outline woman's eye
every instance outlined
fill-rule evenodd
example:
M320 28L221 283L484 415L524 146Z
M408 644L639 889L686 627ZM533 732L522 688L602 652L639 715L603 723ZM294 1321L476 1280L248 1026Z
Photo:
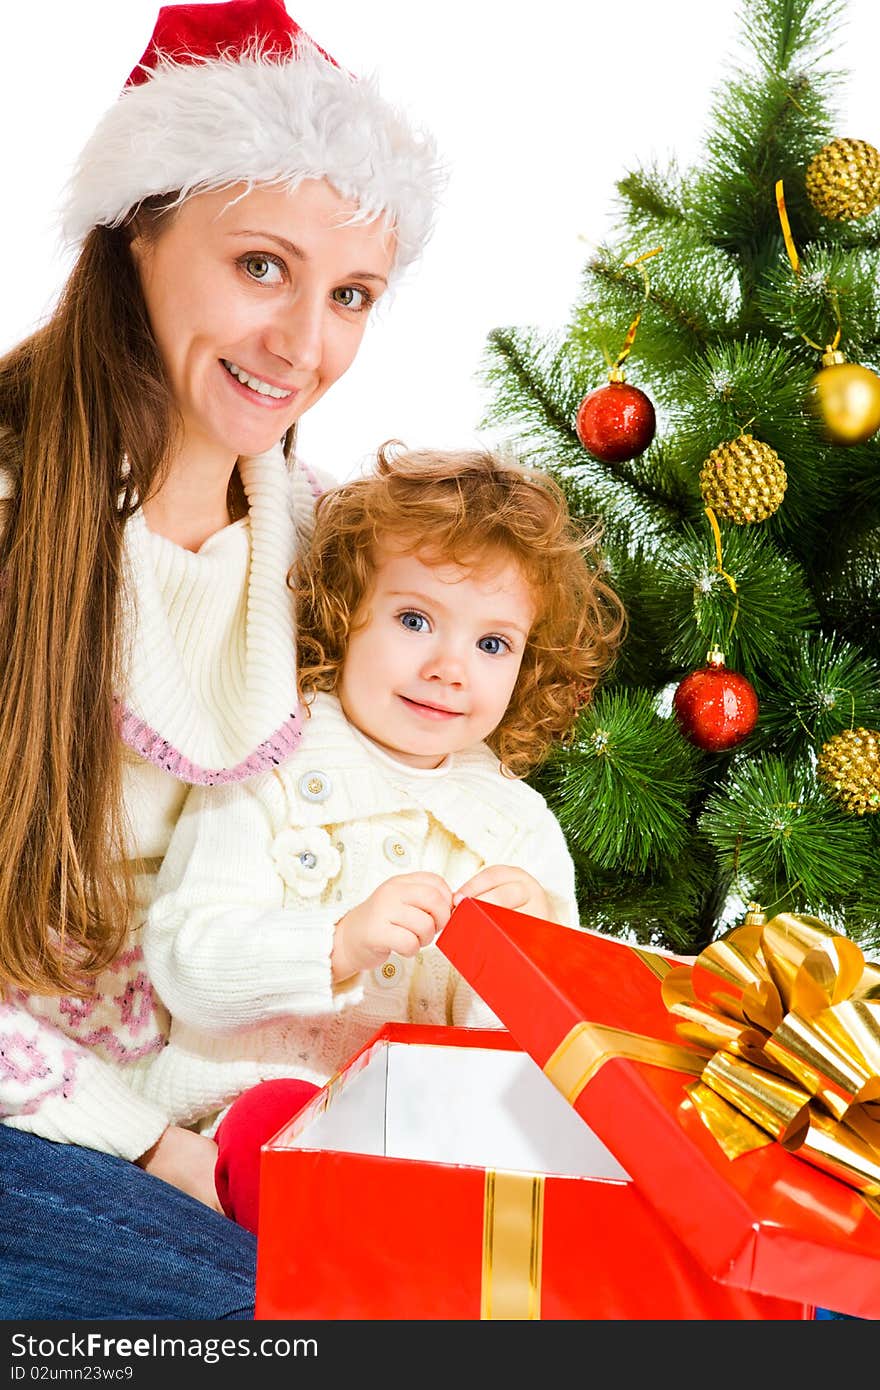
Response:
M496 636L487 636L480 639L478 643L479 649L489 655L495 655L507 649L508 645L504 639Z
M246 272L252 279L264 283L278 283L282 274L282 268L279 262L274 258L264 254L252 254L243 258L242 263Z
M364 289L353 286L343 286L333 290L333 297L336 303L345 308L351 309L357 312L364 312L370 308L373 302L373 296Z
M403 626L409 630L415 632L420 632L425 631L428 625L427 620L422 614L414 611L407 611L400 615L400 620Z

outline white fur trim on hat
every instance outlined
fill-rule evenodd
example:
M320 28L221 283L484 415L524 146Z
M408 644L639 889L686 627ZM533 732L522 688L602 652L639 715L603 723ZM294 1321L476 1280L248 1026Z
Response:
M415 130L379 95L372 80L356 79L307 45L299 44L284 62L253 49L242 56L181 63L162 58L147 82L127 86L99 124L82 151L69 186L63 222L66 239L77 244L96 225L117 226L147 197L177 192L181 201L193 193L219 189L239 183L296 186L304 179L325 178L344 197L358 202L357 221L370 221L383 214L398 235L397 271L419 256L429 236L444 177L431 136Z

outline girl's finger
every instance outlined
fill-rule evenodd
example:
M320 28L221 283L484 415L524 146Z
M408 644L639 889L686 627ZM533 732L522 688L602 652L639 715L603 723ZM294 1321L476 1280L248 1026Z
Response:
M505 865L492 865L480 871L464 884L459 887L453 895L453 905L457 905L466 897L484 897L490 892L506 884L522 884L524 876L521 870Z

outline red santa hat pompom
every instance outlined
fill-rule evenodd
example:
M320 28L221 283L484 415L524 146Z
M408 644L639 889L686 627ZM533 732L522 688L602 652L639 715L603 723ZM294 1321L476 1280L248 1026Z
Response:
M120 226L144 198L174 193L180 202L192 194L242 183L295 186L306 178L325 178L342 196L358 203L357 220L369 221L382 214L396 230L399 247L394 270L401 270L418 256L429 236L444 177L431 136L417 130L380 96L371 80L357 79L343 69L290 18L282 0L224 0L220 3L168 5L161 8L147 49L82 151L70 183L64 217L66 239L76 244L96 225Z

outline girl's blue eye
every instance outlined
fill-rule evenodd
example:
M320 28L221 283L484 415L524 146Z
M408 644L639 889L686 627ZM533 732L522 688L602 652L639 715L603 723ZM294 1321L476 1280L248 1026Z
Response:
M495 655L507 649L507 644L502 638L495 636L486 636L478 642L479 649L489 655Z
M423 632L427 626L427 619L420 613L413 611L407 611L400 615L400 622L409 630L415 632Z

